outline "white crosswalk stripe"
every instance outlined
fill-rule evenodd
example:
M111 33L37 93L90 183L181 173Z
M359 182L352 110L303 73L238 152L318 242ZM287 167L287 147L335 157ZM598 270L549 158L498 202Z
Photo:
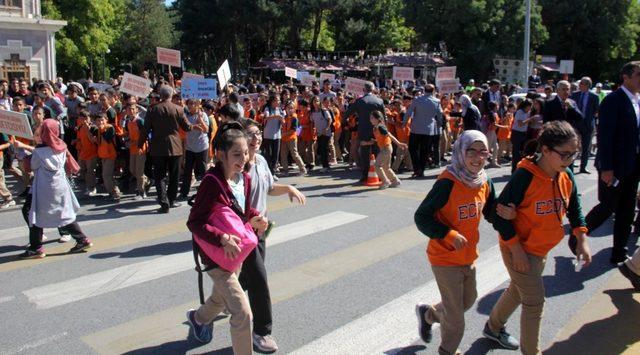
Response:
M35 304L37 308L44 309L51 308L125 288L192 269L194 265L192 252L183 252L176 254L161 257L79 277L74 279L29 289L23 292L30 302ZM341 211L337 211L275 228L267 243L270 247L297 239L364 219L367 216Z

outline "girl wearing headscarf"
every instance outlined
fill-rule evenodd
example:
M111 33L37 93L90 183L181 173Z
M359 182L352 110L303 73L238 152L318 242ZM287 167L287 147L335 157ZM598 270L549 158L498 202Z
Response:
M482 132L475 130L465 130L458 138L454 145L450 165L441 173L433 187L415 213L414 219L419 230L430 238L427 249L427 253L441 296L441 303L434 305L416 304L420 335L423 341L430 342L432 337L431 328L434 323L440 323L442 340L439 350L439 354L455 354L463 336L464 326L464 312L472 306L477 297L475 261L478 256L477 246L479 239L478 227L481 213L489 220L496 199L493 185L484 168L489 153L487 138ZM514 209L499 205L497 213L507 219L515 218Z
M481 115L478 107L473 104L471 99L467 94L460 96L459 101L461 108L461 112L451 112L449 117L462 117L463 121L464 130L479 130L480 128L479 122L480 124Z
M39 137L35 137L37 145L35 148L20 143L20 148L24 148L32 151L30 166L34 174L31 190L22 209L23 215L29 226L29 232L30 244L25 252L21 254L21 258L41 258L45 257L42 241L43 228L58 228L61 234L70 234L76 241L76 245L68 252L73 253L85 251L93 245L82 231L76 220L76 214L79 209L79 204L72 190L66 175L65 167L68 159L73 159L68 153L66 144L60 137L59 124L55 119L45 119L41 126ZM72 166L75 161L70 161Z

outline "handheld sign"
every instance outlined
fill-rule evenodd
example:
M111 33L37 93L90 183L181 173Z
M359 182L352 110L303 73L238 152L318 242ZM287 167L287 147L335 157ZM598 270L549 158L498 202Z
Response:
M320 80L319 78L320 83L324 83L325 80L329 80L332 84L334 82L335 78L335 74L327 73L320 73Z
M438 67L436 71L436 81L442 80L445 79L455 79L456 71L457 67L455 66L452 66L448 67Z
M574 65L574 61L572 60L561 60L560 63L559 68L559 72L562 74L573 74Z
M142 98L146 98L150 92L150 88L151 84L150 80L125 72L119 90L130 95L136 96Z
M355 78L347 77L345 81L345 91L348 92L352 93L357 96L359 96L364 95L365 91L365 84L368 82L365 80Z
M183 99L213 99L217 98L217 80L213 79L187 79L182 81L181 95Z
M0 110L0 133L3 133L28 139L33 139L33 135L29 121L29 120L26 114L4 110Z
M191 79L204 79L204 77L203 75L195 74L187 72L183 72L182 76L182 80Z
M297 70L292 68L286 67L285 68L285 76L293 79L297 79Z
M219 83L221 88L224 88L231 78L231 74L230 67L227 59L224 62L217 71L217 75Z
M394 66L393 68L392 79L395 80L406 81L410 81L414 80L414 68L412 67L398 67Z
M182 65L181 56L181 52L178 50L169 49L160 47L156 47L157 59L158 64L164 64L175 67L181 67Z
M438 90L439 90L441 94L452 94L458 92L459 90L460 85L459 78L455 78L457 79L444 79L437 82Z
M317 81L317 79L315 76L308 74L306 75L305 75L300 78L300 83L301 81L302 85L311 87L312 86L314 81Z

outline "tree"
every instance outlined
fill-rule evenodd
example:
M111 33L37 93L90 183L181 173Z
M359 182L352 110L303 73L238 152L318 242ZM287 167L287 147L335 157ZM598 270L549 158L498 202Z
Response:
M102 68L98 65L103 64L106 52L115 41L119 38L125 16L125 0L42 0L42 15L47 18L67 20L69 24L56 34L56 49L59 72L67 77L76 78L92 75L96 68Z

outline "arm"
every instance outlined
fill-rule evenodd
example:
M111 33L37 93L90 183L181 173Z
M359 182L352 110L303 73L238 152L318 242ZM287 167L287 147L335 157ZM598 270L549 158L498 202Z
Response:
M586 222L583 214L581 205L580 198L577 191L577 185L575 181L574 175L571 171L567 169L567 173L572 182L572 189L568 207L567 212L567 216L570 222L571 227L572 227L575 233L577 228L584 233L588 232L586 228Z
M618 118L618 104L612 100L611 93L602 102L597 130L598 148L597 152L599 164L599 169L601 172L614 170L613 161L614 152L613 150Z
M412 119L415 112L415 99L410 105L408 109L407 109L402 121L402 127L404 128L411 117Z
M435 217L436 212L445 206L449 198L449 196L454 184L452 180L446 179L437 180L428 194L416 211L414 215L414 220L419 231L430 238L435 239L443 239L450 238L457 235L457 231L442 223Z
M489 194L486 201L485 205L482 211L484 217L489 223L493 223L494 218L493 213L497 201L494 186L491 178L487 178L487 182L489 186Z
M205 237L217 243L221 244L220 238L224 235L224 232L212 225L208 224L208 219L215 203L218 203L222 192L219 185L213 177L205 175L199 188L187 222L188 229L192 232Z
M140 136L138 142L138 149L142 149L147 141L149 132L153 132L152 131L151 119L153 114L152 112L148 112L148 113L145 117L143 128L140 133Z
M286 194L289 196L290 201L293 201L294 198L298 200L298 202L304 205L306 202L306 197L298 189L291 185L276 184L274 183L271 190L268 193L269 196L278 196Z
M512 204L516 209L522 202L533 176L530 172L524 169L517 169L513 176L500 195L497 202L506 206ZM499 232L502 239L509 246L516 244L519 240L512 222L501 217L495 212L495 208L492 208L492 223L494 228Z

